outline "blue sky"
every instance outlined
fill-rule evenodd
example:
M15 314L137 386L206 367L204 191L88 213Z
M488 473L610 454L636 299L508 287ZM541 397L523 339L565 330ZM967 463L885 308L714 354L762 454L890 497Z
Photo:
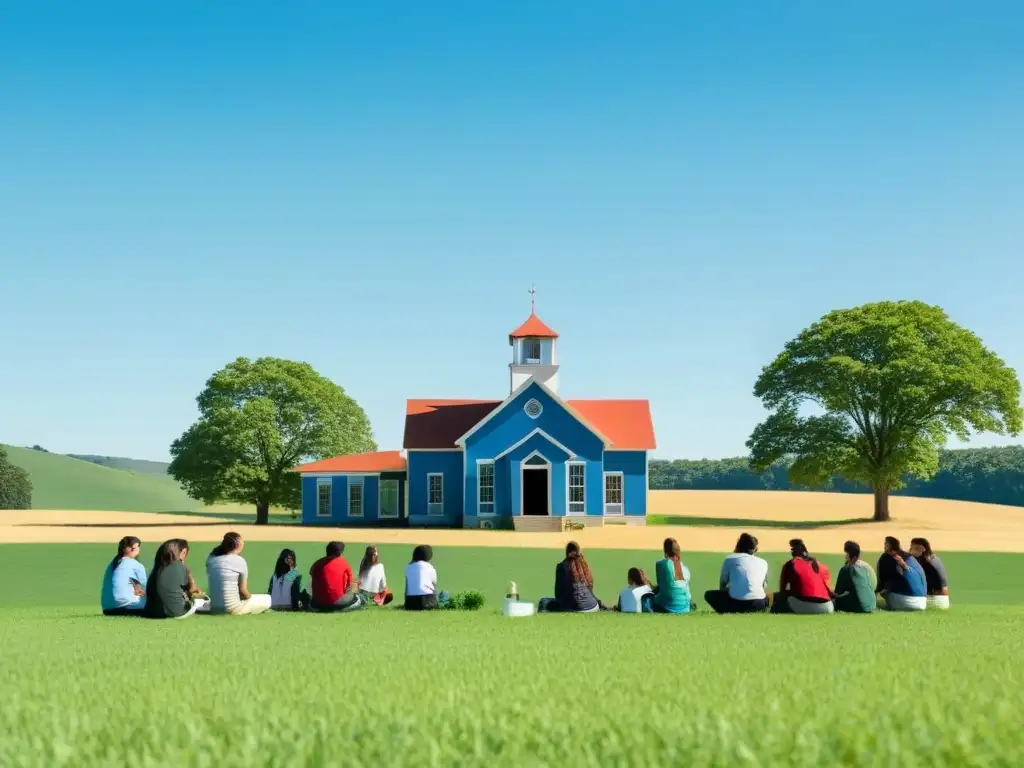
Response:
M164 460L170 444L196 417L194 398L209 375L238 355L303 359L343 386L368 412L381 448L400 448L405 397L501 397L508 393L508 332L529 314L529 286L537 284L538 315L560 332L561 393L569 397L649 397L662 457L737 456L763 411L750 392L757 374L789 338L830 309L888 298L916 298L941 305L1019 370L1024 370L1024 151L1024 6L1014 2L784 2L250 3L15 2L0 5L0 442Z

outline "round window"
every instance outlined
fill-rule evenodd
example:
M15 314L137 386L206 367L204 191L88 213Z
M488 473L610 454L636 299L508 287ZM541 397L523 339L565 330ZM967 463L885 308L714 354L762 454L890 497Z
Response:
M543 409L541 403L535 399L531 399L525 404L524 409L525 412L530 418L535 419L541 415Z

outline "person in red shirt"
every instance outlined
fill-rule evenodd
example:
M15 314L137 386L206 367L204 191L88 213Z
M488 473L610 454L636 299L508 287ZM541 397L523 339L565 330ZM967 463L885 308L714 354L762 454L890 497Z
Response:
M834 605L831 600L830 574L826 565L810 555L802 539L794 539L790 541L791 557L783 566L780 578L780 590L774 596L771 613L822 614L834 612Z
M316 561L311 568L311 609L318 611L351 611L362 607L363 603L358 593L353 590L354 581L352 569L343 556L345 546L342 542L333 541L327 544L325 557Z

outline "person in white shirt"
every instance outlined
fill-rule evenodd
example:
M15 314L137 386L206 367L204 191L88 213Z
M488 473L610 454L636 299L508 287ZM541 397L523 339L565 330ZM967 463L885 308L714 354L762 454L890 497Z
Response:
M262 613L271 609L272 601L270 594L254 595L249 592L247 586L248 569L246 561L240 556L245 544L240 534L230 532L225 534L221 543L211 551L206 563L209 586L210 613L215 614L241 615Z
M384 565L379 560L379 553L375 546L371 545L366 548L365 553L360 563L357 578L358 588L366 603L373 602L378 605L386 605L393 601L393 595L387 587Z
M652 606L654 593L650 583L642 569L634 567L628 570L627 577L627 585L620 593L615 610L625 613L653 612ZM644 596L651 596L645 602Z
M438 607L437 588L437 573L434 567L430 562L432 558L432 548L428 545L418 545L413 552L412 561L405 569L405 610L431 610Z
M706 591L705 600L718 613L736 613L759 612L768 610L769 600L765 591L768 573L768 562L755 555L759 546L756 537L744 532L739 538L733 554L728 555L723 563L720 579L720 589Z

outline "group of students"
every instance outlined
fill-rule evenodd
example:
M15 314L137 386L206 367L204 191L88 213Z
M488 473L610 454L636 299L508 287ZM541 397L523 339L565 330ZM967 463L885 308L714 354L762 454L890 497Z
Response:
M137 616L157 619L189 617L197 613L232 615L258 614L270 610L291 611L348 612L372 605L386 605L394 600L376 547L368 545L355 576L344 556L345 544L335 541L327 543L325 555L314 563L310 570L310 590L304 588L295 552L290 549L281 550L265 594L254 594L249 591L247 562L242 556L245 542L239 533L229 532L211 552L206 561L209 595L199 589L186 563L190 545L183 539L172 539L159 545L149 574L139 560L141 542L137 537L128 536L121 539L114 557L105 569L101 591L101 609L106 616ZM406 568L405 605L406 610L428 610L439 607L446 600L446 592L437 592L437 573L431 562L433 554L431 547L422 544L414 549L412 559Z
M876 569L861 558L861 547L854 541L844 543L845 563L839 570L833 587L829 568L810 554L802 539L790 539L790 557L781 568L778 592L768 593L769 564L758 555L758 540L750 534L742 533L733 552L723 562L718 589L704 592L704 600L717 614L762 612L805 614L826 614L835 612L870 613L877 608L895 611L917 611L950 608L946 569L926 538L912 538L909 552L902 549L898 539L887 536ZM682 562L679 543L671 538L664 540L663 557L655 563L656 584L651 584L640 567L629 568L626 583L612 609L621 612L687 614L697 609L691 595L690 572ZM593 612L610 609L594 595L594 578L578 543L570 541L555 573L555 597L540 600L540 612Z

